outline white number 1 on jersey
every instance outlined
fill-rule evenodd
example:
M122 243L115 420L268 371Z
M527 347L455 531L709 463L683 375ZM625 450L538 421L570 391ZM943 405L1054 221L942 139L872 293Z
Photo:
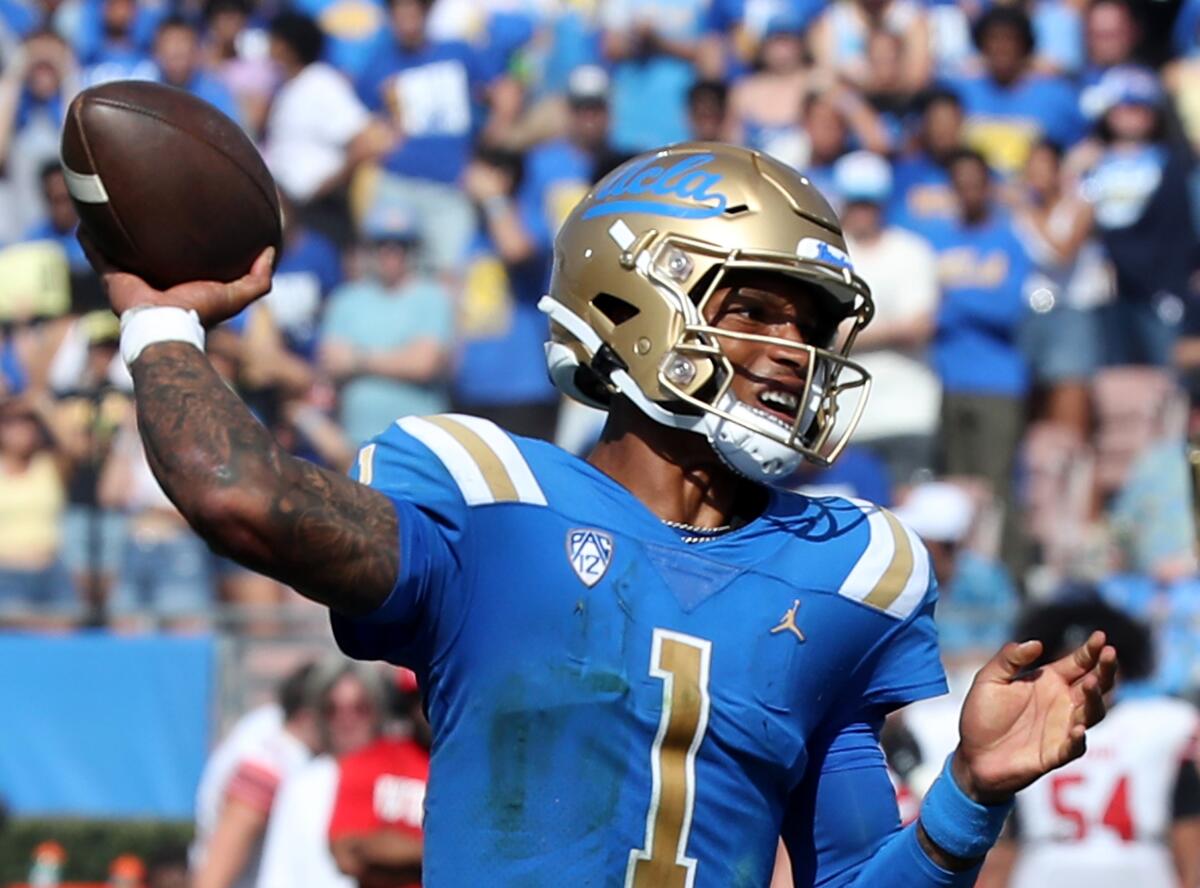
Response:
M695 757L706 731L709 712L709 674L711 655L711 641L663 629L654 629L649 674L663 681L663 700L661 717L651 751L652 786L643 848L630 850L625 888L692 888L697 860L685 856L695 801Z

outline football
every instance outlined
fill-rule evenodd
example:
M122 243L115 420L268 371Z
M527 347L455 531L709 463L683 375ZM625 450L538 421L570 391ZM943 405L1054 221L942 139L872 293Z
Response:
M147 81L115 81L84 90L70 104L62 135L61 159L68 188L86 233L104 257L117 267L137 274L159 290L192 280L232 281L247 273L258 254L268 246L281 246L281 213L275 183L255 147L238 125L215 108L186 91Z

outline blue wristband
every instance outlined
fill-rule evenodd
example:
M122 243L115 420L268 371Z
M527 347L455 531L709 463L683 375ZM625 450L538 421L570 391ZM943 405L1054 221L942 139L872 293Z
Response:
M928 837L947 854L967 860L984 856L995 843L1013 806L1012 801L996 805L982 805L968 798L954 780L951 770L952 754L947 759L941 774L924 798L919 819Z

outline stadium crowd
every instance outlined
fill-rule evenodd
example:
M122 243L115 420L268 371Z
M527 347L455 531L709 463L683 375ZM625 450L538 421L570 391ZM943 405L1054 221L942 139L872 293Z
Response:
M0 465L0 620L21 627L210 628L221 614L249 614L239 629L270 635L273 611L301 606L285 588L209 553L157 487L133 425L130 379L116 354L118 327L81 250L57 145L65 107L78 89L111 79L146 77L187 89L233 116L257 142L280 188L286 231L272 294L208 336L219 369L289 449L340 470L352 466L358 445L403 415L464 411L584 453L599 429L594 412L562 401L545 374L546 320L535 307L546 286L555 230L591 184L634 152L683 139L731 141L755 147L805 172L840 213L856 270L873 288L877 313L853 351L875 381L853 444L833 467L796 480L805 490L854 494L892 508L927 541L943 588L937 619L951 676L1012 636L1023 608L1039 603L1111 607L1150 630L1153 652L1135 683L1145 694L1200 697L1200 579L1196 497L1200 462L1200 1L988 0L387 0L0 1ZM241 781L250 814L263 818L264 783L260 772ZM923 714L897 734L937 737L938 714Z

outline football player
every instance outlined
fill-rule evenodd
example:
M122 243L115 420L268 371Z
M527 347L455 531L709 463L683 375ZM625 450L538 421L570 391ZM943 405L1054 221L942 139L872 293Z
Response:
M1107 721L1089 736L1089 755L1038 781L1019 797L1013 819L1017 858L1010 888L1036 888L1047 884L1063 888L1126 888L1130 886L1195 886L1200 884L1200 774L1197 770L1200 713L1192 703L1154 691L1147 681L1154 671L1153 641L1147 627L1099 601L1053 605L1033 611L1020 623L1021 636L1041 640L1048 655L1065 650L1098 627L1122 650L1120 677Z
M550 375L567 393L610 411L602 439L587 461L468 416L403 417L361 449L353 482L287 455L212 371L202 351L202 328L235 312L269 288L269 251L236 283L197 282L161 292L110 268L105 277L136 388L141 433L162 486L213 547L331 607L337 640L352 656L385 659L417 671L434 735L426 819L425 884L436 886L488 885L760 886L769 881L779 835L787 841L795 885L969 886L1020 788L1083 753L1085 728L1099 721L1117 657L1100 632L1035 676L1022 675L1041 651L1039 643L1006 646L982 668L962 711L962 740L912 826L901 830L877 734L887 711L944 690L933 621L935 586L925 549L890 513L862 502L790 494L780 486L804 459L829 462L845 443L834 435L839 398L868 383L847 352L873 311L868 286L854 274L835 215L805 177L759 153L722 144L682 144L634 158L605 176L572 212L557 236L551 290L542 303L551 325Z

